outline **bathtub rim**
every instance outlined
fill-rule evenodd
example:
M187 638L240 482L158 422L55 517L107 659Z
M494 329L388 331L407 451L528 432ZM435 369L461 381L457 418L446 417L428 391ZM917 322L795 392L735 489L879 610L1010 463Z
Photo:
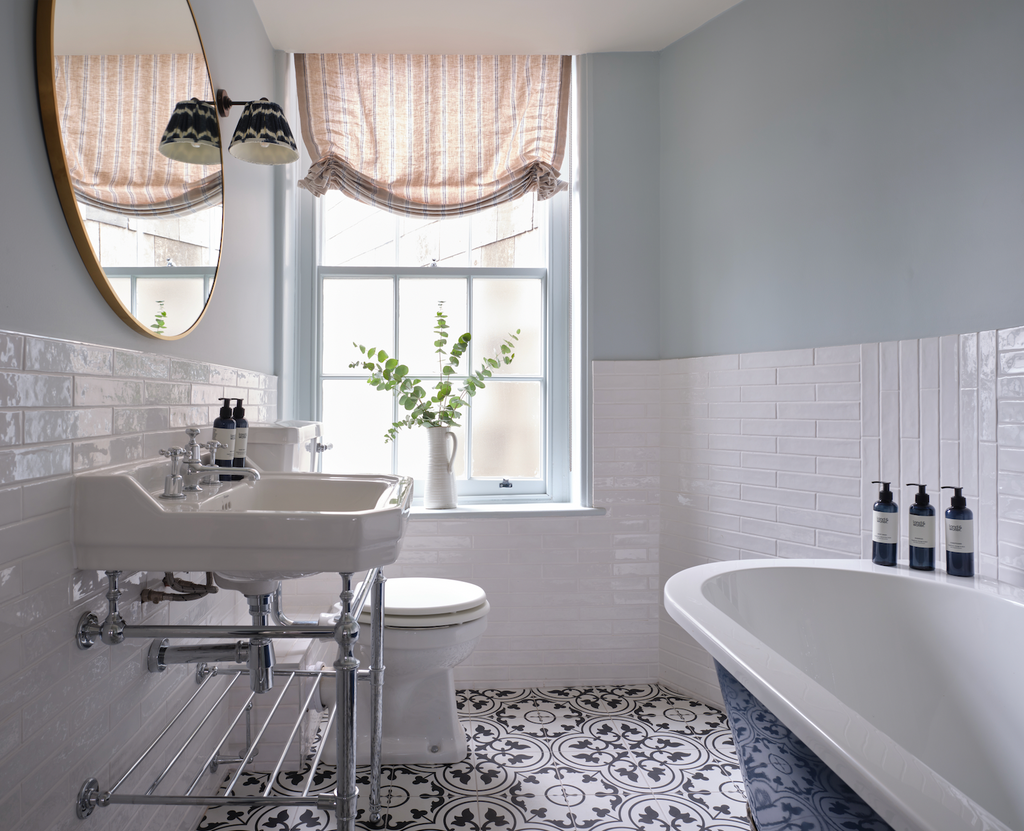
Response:
M667 579L664 590L664 605L669 615L879 813L897 831L932 831L938 827L952 831L1007 831L1011 829L809 677L716 606L704 593L704 583L724 573L757 569L823 569L875 573L886 579L911 579L947 584L958 589L980 591L1024 606L1024 590L979 577L967 578L950 577L943 572L916 572L902 565L896 568L878 566L866 560L822 559L796 560L749 560L707 563L686 568ZM887 768L886 759L900 767L902 771Z

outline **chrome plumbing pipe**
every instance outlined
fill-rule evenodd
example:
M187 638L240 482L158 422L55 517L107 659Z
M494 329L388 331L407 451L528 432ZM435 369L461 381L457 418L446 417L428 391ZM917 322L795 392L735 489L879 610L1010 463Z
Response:
M230 662L244 664L248 662L248 644L243 640L231 644L168 646L166 639L152 642L148 657L148 668L150 672L162 672L170 665L194 663L207 663Z

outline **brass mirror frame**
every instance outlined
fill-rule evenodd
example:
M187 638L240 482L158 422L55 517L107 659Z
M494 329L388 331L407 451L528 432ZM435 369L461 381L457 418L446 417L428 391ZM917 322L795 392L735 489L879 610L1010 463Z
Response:
M158 340L171 341L183 338L194 330L208 310L215 290L223 251L224 221L222 212L220 244L216 267L209 294L199 315L189 328L176 335L163 335L146 326L131 313L114 291L92 245L79 209L71 181L62 139L56 97L54 38L56 5L59 0L38 0L36 24L36 61L38 93L44 137L52 175L66 221L81 258L92 280L111 309L135 332ZM200 31L190 1L184 0L188 6L212 88L215 89ZM223 177L223 141L221 151L221 174Z

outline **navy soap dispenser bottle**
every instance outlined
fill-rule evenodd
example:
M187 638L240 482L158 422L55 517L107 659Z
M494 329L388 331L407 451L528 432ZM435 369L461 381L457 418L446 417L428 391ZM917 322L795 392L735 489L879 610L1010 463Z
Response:
M934 560L936 536L935 529L935 509L931 504L924 484L908 483L907 487L918 487L919 491L915 496L915 502L909 509L908 535L909 539L909 564L911 568L922 570L934 570Z
M947 574L954 576L974 577L974 549L973 512L966 507L966 498L962 496L962 487L944 486L942 488L954 490L950 508L945 511L945 537Z
M229 468L233 466L234 447L236 434L236 423L232 417L231 398L221 398L223 405L220 410L220 415L213 423L213 440L219 442L221 446L216 449L214 462L217 466ZM223 474L219 476L220 482L227 482L232 480L232 476Z
M246 467L246 462L248 427L248 422L245 418L245 411L242 405L242 399L232 399L237 403L232 412L232 417L235 422L236 428L233 458L233 467ZM244 476L236 475L231 478L237 481L242 480Z
M879 493L879 500L873 505L872 528L872 561L876 564L886 566L896 566L899 536L898 507L894 501L889 482L873 480L873 484L880 484L882 488Z

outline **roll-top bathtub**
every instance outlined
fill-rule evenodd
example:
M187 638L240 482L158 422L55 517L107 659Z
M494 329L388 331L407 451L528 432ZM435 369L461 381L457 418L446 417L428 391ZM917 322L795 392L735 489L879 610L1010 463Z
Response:
M665 587L666 609L711 655L897 831L959 831L963 829L1024 830L1024 591L987 580L880 567L865 561L806 560L715 563L688 569L671 577Z

